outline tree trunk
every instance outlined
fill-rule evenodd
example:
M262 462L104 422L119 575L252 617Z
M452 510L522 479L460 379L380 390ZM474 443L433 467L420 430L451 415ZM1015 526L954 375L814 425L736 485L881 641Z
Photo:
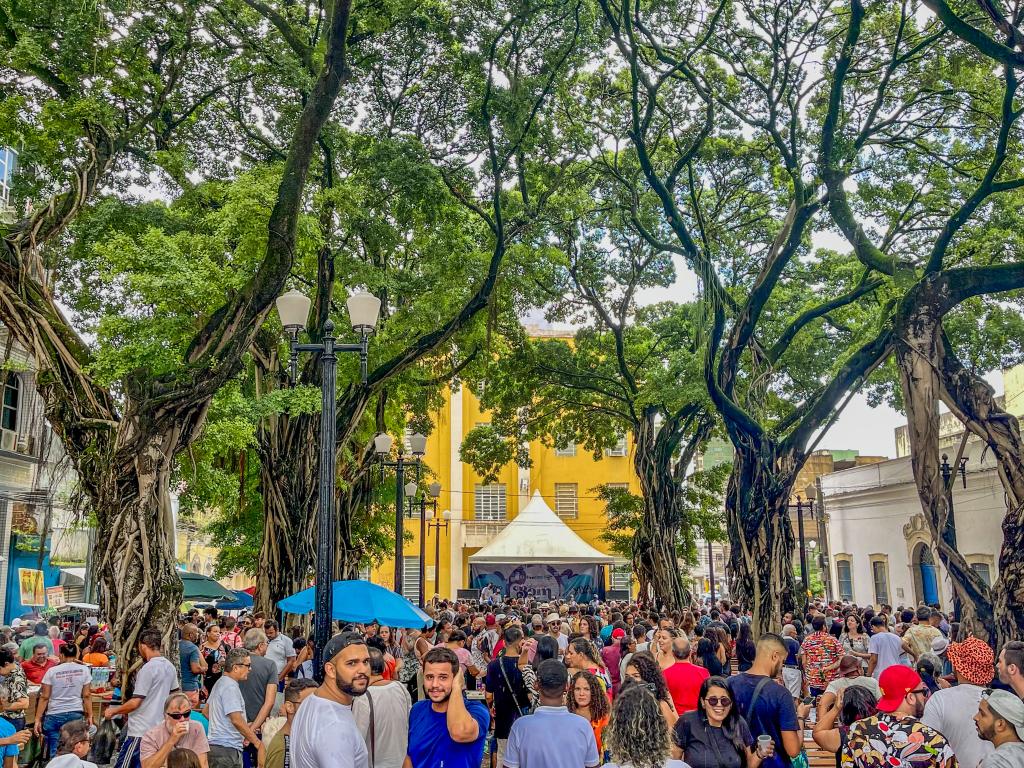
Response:
M268 419L259 427L257 438L260 455L260 479L264 517L264 528L254 601L256 609L274 616L277 603L282 599L309 586L316 555L315 538L317 506L318 446L318 414L293 416L279 414Z
M633 567L641 578L641 596L646 598L645 585L653 592L656 601L671 610L682 610L690 604L690 596L682 577L677 555L679 490L673 476L671 458L664 455L652 414L650 418L642 418L634 431L635 454L634 463L644 501L644 510L641 527L634 535Z
M781 466L774 445L770 440L755 441L740 433L726 497L726 522L730 540L730 592L753 611L752 628L756 636L768 632L780 632L783 613L800 609L803 603L797 599L792 563L795 541L788 513L789 500L798 466Z
M907 415L911 462L920 501L941 561L950 576L954 594L962 609L961 622L963 629L991 643L997 639L990 590L943 533L946 528L948 505L947 489L941 474L939 456L939 417L937 406L941 394L939 373L942 369L941 315L926 292L917 294L901 307L897 330L896 353L905 408Z

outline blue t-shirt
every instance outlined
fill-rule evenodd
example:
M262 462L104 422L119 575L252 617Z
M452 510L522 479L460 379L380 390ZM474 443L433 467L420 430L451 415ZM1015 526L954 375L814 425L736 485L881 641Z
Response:
M798 665L797 655L801 652L801 645L795 638L787 636L783 638L788 654L786 659L784 662L785 665L794 667Z
M446 713L434 711L430 700L422 700L413 705L409 719L409 740L408 755L414 768L480 768L484 745L490 722L490 716L487 707L479 701L466 700L466 708L479 726L478 738L470 743L456 743L450 736L447 728Z
M181 687L182 691L197 691L201 688L202 682L202 673L194 674L191 670L191 663L201 661L200 653L198 648L193 642L182 640L179 643L179 648L181 679Z
M759 735L768 735L773 739L775 746L775 755L761 762L762 768L787 768L792 765L792 760L783 751L781 731L798 731L796 711L792 695L786 688L770 679L762 688L753 712L749 711L755 689L764 676L739 673L729 678L728 683L739 712L744 717L755 740Z
M12 723L0 717L0 739L4 738L8 738L15 735L16 729ZM0 757L5 757L10 756L17 757L19 753L19 746L16 744L10 744L0 747Z

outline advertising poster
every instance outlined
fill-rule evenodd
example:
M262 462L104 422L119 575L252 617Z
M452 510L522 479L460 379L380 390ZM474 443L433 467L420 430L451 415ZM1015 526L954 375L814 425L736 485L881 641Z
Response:
M66 606L65 591L63 586L56 586L54 587L49 587L45 589L47 602L51 609L58 609Z
M561 599L588 602L594 597L597 586L598 566L589 564L548 565L543 564L470 564L472 588L482 591L486 588L497 596L516 598L532 597L539 600Z
M42 607L46 605L44 583L44 575L41 570L20 568L18 569L21 604L25 606Z

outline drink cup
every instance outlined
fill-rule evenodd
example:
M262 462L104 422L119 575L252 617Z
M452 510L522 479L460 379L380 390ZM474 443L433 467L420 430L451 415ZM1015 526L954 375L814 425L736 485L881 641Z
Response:
M773 739L767 735L760 735L757 740L757 751L761 756L765 756L771 749L773 745Z

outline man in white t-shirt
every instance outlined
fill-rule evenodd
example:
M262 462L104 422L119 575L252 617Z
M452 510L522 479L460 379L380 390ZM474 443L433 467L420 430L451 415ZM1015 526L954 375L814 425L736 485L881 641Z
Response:
M889 631L884 616L874 616L869 623L872 634L869 641L869 660L867 674L877 680L889 666L898 665L908 666L900 660L903 653L902 640L899 636Z
M125 737L113 768L141 768L140 757L141 740L147 731L163 721L163 706L169 694L180 689L177 670L173 664L161 655L162 636L159 630L150 628L142 631L139 636L137 649L144 662L136 677L131 698L122 704L108 707L104 712L104 718L110 719L119 715L128 715Z
M61 728L67 722L83 718L92 725L91 686L92 675L89 667L76 661L77 647L72 643L64 643L60 649L61 663L48 669L43 676L38 700L34 730L37 736L44 735L49 755L56 756Z
M517 718L512 726L502 762L505 768L595 768L601 764L593 729L588 721L579 715L569 712L562 700L568 681L568 671L564 663L554 659L549 659L540 663L536 671L540 704L532 715Z
M355 698L351 706L352 714L370 752L370 765L374 768L402 768L408 746L409 716L412 705L411 697L405 685L396 681L384 679L385 662L383 653L377 648L369 647L370 678L366 694Z
M552 612L546 617L546 624L549 630L549 634L557 641L560 655L564 653L568 647L568 636L562 632L562 620L558 613Z
M366 693L370 678L369 651L361 634L353 632L343 632L333 637L324 648L324 681L315 694L305 699L299 708L291 727L289 744L290 768L369 768L368 750L358 728L351 709L354 699Z
M974 719L984 692L991 682L995 663L994 652L988 644L975 637L968 637L964 642L948 644L947 653L955 672L958 684L950 688L938 690L930 696L924 710L922 722L943 734L956 755L960 766L976 766L995 750L993 744L981 738Z
M246 710L244 698L239 683L248 676L251 666L249 651L244 648L234 648L227 653L223 675L214 685L207 702L205 713L209 721L208 739L210 750L208 759L210 768L243 768L242 747L247 742L257 749L257 766L262 767L265 760L265 751L262 742L246 720Z
M280 632L277 623L272 620L266 620L263 629L269 641L263 657L275 662L279 681L283 681L294 666L297 656L291 638Z

